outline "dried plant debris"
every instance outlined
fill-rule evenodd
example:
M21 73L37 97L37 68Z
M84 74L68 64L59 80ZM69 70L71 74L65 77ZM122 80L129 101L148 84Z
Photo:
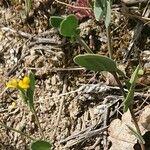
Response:
M81 149L85 150L96 149L103 149L108 144L107 137L107 128L116 115L118 111L122 110L122 98L119 88L111 74L103 75L97 74L93 72L87 71L83 68L77 68L73 62L73 57L77 55L80 51L85 50L77 43L70 43L69 39L59 35L57 30L51 27L48 22L50 16L55 15L66 16L69 12L68 7L56 3L52 4L54 0L33 0L33 9L29 15L29 20L26 19L24 12L24 0L0 0L0 81L0 120L10 126L39 138L38 128L34 122L34 117L28 111L15 91L10 91L6 89L5 85L8 79L12 77L21 77L32 69L36 76L36 91L35 95L37 98L35 102L37 112L43 129L46 134L46 138L52 140L55 150L74 150ZM114 8L113 6L111 28L113 53L114 57L122 71L129 76L131 75L130 70L122 61L130 46L133 44L132 35L134 29L130 28L126 17L122 13L121 15L120 0ZM79 27L81 31L80 35L94 52L103 55L107 55L107 41L106 30L103 21L96 22L91 15L91 10L77 9L73 10L80 18L80 23ZM125 125L125 123L134 127L130 119L130 114L125 114L122 118L112 122L109 129L112 145L111 149L118 150L132 149L137 141L134 136L130 134L128 129ZM141 61L144 67L144 75L139 79L139 83L145 87L135 94L135 105L138 106L142 104L142 108L150 103L144 99L149 99L149 93L146 93L150 82L150 40L148 37L146 42L142 48L140 55ZM18 134L0 127L0 150L28 150L29 140ZM139 118L143 134L150 130L150 120L148 114L150 108L147 105L143 110ZM63 2L80 6L89 7L88 0L66 0ZM64 101L60 118L59 124L55 124L58 117L58 113L60 109L61 101ZM63 93L64 79L67 80L66 93ZM126 139L129 143L119 139L124 138L125 134ZM133 10L139 12L138 7L133 7ZM55 128L57 130L55 134L55 140L53 136ZM131 8L127 6L124 8L130 11ZM131 66L131 71L134 69Z
M140 116L139 119L139 123L148 131L150 131L150 105L146 106L143 110L143 111Z
M134 150L134 147L137 142L136 136L132 134L130 129L127 127L129 126L133 128L133 129L135 128L133 123L131 119L131 115L130 115L129 111L122 115L122 119L116 119L111 122L109 129L109 139L112 143L110 150L126 150L126 149L130 150ZM146 132L150 131L150 104L143 109L141 114L140 114L138 123L142 134L143 136Z

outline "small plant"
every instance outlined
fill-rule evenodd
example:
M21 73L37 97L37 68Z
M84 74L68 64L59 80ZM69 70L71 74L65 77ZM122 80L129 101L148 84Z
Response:
M130 84L129 88L128 89L128 93L126 94L124 90L123 86L120 80L119 79L118 75L118 71L120 72L116 65L115 61L112 60L106 57L100 55L92 54L82 54L84 55L79 55L74 58L74 62L79 65L86 68L86 69L90 70L99 71L99 72L103 71L107 71L111 73L114 77L117 82L124 97L124 102L123 100L124 108L124 112L130 111L132 119L133 119L136 130L129 126L128 127L133 134L138 140L141 145L142 150L144 150L144 146L145 142L141 134L138 124L136 120L136 118L133 111L134 95L135 87L138 76L139 68L140 70L140 65L138 65L133 73L129 82L128 85Z
M135 126L136 130L131 128L132 127L128 127L132 133L136 136L141 146L142 150L145 150L144 143L145 143L140 131L136 118L133 111L134 93L135 89L136 81L138 77L138 73L140 68L140 65L138 65L131 77L130 81L124 83L126 84L128 88L128 92L126 93L121 82L118 75L122 75L124 77L124 81L126 80L123 72L117 68L117 65L115 61L107 57L101 55L95 54L94 54L84 41L81 39L79 35L80 31L78 27L78 23L77 19L75 15L70 15L65 18L61 18L56 16L51 17L50 20L50 24L54 27L55 27L59 30L60 34L71 39L75 39L77 41L83 46L87 53L85 54L81 54L75 57L74 60L75 63L82 67L84 67L89 70L98 71L98 72L105 71L110 72L114 77L119 86L121 91L124 98L123 105L124 103L124 112L128 111L129 110ZM96 18L99 19L103 16L105 18L105 22L106 28L109 26L110 18L110 9L111 5L110 1L100 1L96 0L94 5L95 9L94 11L95 13Z
M69 37L70 39L78 41L85 49L87 53L94 53L91 50L84 41L80 38L79 33L80 35L80 31L78 27L79 27L78 22L78 20L76 16L72 14L70 15L69 15L65 18L64 18L57 16L52 16L49 21L50 22L50 26L51 25L59 30L60 34L64 36L65 37Z
M108 43L107 41L108 49L109 57L112 58L113 58L113 52L111 44L111 35L110 28L111 16L111 12L112 0L77 0L75 6L71 6L65 3L59 2L61 1L56 0L56 2L63 4L69 7L70 10L70 7L73 12L76 12L77 17L80 19L82 19L84 17L93 16L93 14L94 13L95 18L97 21L101 21L99 20L103 19L105 24L107 37ZM93 11L93 13L91 12Z
M108 43L108 48L109 56L112 60L113 56L112 52L111 39L110 27L111 17L111 12L112 0L94 0L94 5L93 10L95 17L95 18L98 22L101 19L103 19L105 23L107 37Z
M35 78L33 73L32 72L28 75L30 76L25 76L22 80L14 79L12 79L6 84L7 88L14 88L18 90L24 102L29 108L31 112L32 112L35 117L36 124L38 125L40 131L41 137L41 139L35 139L28 135L24 133L13 128L7 126L1 123L0 124L2 126L11 130L19 133L24 136L25 136L33 141L31 144L30 149L33 150L50 150L52 146L49 142L45 141L45 139L44 134L40 125L40 123L34 107L34 98L35 82Z

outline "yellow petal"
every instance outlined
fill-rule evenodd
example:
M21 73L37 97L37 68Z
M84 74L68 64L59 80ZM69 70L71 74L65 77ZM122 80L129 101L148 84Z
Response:
M6 82L6 86L9 88L17 88L18 84L17 79L11 79L7 84Z
M20 88L25 89L29 88L29 84L23 82L23 80L20 80L18 84Z
M23 81L24 84L29 84L30 82L30 81L29 77L25 76L22 81Z

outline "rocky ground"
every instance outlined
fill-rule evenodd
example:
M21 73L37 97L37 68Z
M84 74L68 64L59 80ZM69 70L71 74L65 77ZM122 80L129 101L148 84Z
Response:
M138 146L134 146L137 142L133 135L129 138L119 137L120 133L124 136L128 134L121 128L124 124L124 118L128 118L125 122L131 123L130 116L122 115L122 102L123 98L117 85L114 80L109 74L105 75L86 70L76 65L73 61L73 57L85 51L78 43L72 43L66 38L59 35L58 31L50 26L49 21L50 16L55 15L65 16L68 14L79 12L72 12L66 5L55 2L43 0L44 1L36 0L33 3L33 8L27 20L24 9L24 2L20 1L16 1L10 2L6 0L0 0L0 77L1 81L0 86L0 122L37 138L41 137L39 131L35 122L35 118L18 95L16 90L6 88L6 82L12 77L21 78L26 75L31 71L34 72L36 79L35 105L43 131L47 140L53 144L53 149L58 150L93 150L105 150L109 149L116 150L134 149L139 150ZM117 0L112 9L112 19L111 28L113 55L120 68L121 68L129 78L133 69L140 59L143 64L144 74L138 79L135 97L134 110L138 119L142 129L142 133L147 135L145 139L149 139L150 123L150 110L149 112L150 102L149 92L150 80L150 14L149 1L141 6L137 4L127 5ZM81 36L95 53L108 55L107 48L107 38L105 28L103 21L96 22L93 16L85 16L80 21ZM0 129L0 150L28 150L31 141L25 137L17 133L2 127ZM117 118L122 120L122 124L118 125L113 120ZM67 1L65 2L73 5L74 1ZM148 150L150 146L149 140L146 144ZM12 106L13 102L15 102L15 106Z

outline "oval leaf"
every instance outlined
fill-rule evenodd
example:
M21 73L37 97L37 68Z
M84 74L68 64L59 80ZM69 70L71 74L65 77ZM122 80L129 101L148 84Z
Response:
M59 28L61 23L63 20L63 18L58 16L52 16L51 18L50 16L49 22L52 27Z
M107 57L101 55L93 54L81 54L83 55L79 55L74 58L74 62L79 65L86 68L87 69L97 71L107 71L113 73L111 72L115 72L117 71L117 67L115 62L111 59Z
M50 143L45 141L39 140L32 142L31 146L31 150L51 150L51 146L52 147Z
M94 11L93 9L94 12L95 18L98 22L101 18L102 16L103 18L103 11L104 13L103 8L104 10L103 6L103 2L99 1L100 0L95 0L94 3Z
M60 34L67 37L72 37L78 34L77 29L78 25L78 21L75 15L70 15L66 17L67 18L63 20L60 25Z

